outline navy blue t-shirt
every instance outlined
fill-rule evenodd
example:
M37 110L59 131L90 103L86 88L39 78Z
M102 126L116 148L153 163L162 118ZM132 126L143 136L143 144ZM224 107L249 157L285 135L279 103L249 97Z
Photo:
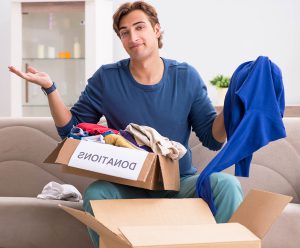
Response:
M187 148L187 153L179 162L181 175L195 174L196 170L192 165L192 155L191 150L188 145L188 141L191 130L195 131L203 145L213 150L221 149L222 144L213 139L212 132L212 124L217 114L208 97L206 86L197 71L191 66L186 63L179 63L173 60L163 59L164 65L164 72L161 81L153 85L144 85L137 82L133 77L129 69L129 58L116 63L101 66L89 80L77 103L71 108L72 118L66 126L57 128L59 133L62 138L68 135L73 125L82 122L97 123L102 116L106 117L108 127L119 130L124 129L130 123L149 126L155 129L162 135L167 137L171 140L179 142Z

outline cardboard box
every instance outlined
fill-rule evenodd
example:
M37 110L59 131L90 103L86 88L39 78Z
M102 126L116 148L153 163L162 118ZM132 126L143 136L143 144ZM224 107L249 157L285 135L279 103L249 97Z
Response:
M63 165L63 170L69 173L77 174L116 183L154 190L173 190L178 191L180 187L179 172L179 166L178 161L162 156L144 151L120 147L88 141L83 141L67 138L60 143L52 153L48 156L44 162Z
M252 190L247 196L228 223L222 224L216 224L215 220L207 204L201 199L143 199L101 200L91 201L92 207L95 217L85 212L60 205L64 210L97 232L100 236L100 247L103 248L170 248L186 247L243 248L257 248L261 247L261 240L287 204L291 201L292 197L266 192L256 190Z

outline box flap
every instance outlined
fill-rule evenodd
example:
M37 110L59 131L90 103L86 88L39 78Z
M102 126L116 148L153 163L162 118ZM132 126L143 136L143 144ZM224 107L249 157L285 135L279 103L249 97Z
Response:
M65 164L67 165L68 164L70 159L76 148L80 142L80 140L66 138L60 143L59 143L55 150L46 158L44 162L47 163L52 163Z
M123 241L120 242L118 239L114 239L108 238L104 235L102 233L100 240L99 248L132 248L131 244L130 244L124 236ZM104 238L104 242L103 240Z
M91 204L94 214L98 221L111 230L116 234L120 235L119 226L137 226L158 225L156 226L165 225L191 225L209 223L216 223L214 218L207 204L201 199L122 199L118 200L95 200L91 201Z
M156 161L156 154L152 153L148 153L148 154L144 163L144 164L143 168L142 168L137 180L139 181L146 182L148 176L151 170L151 168Z
M66 139L65 138L62 142L58 143L56 148L52 151L44 161L44 163L55 163L56 161L56 157L57 159L60 150L64 143Z
M259 247L257 244L261 242L259 238L241 224L235 223L225 224L185 225L159 226L128 226L120 227L120 230L132 245L134 247L153 247L160 246L158 247L175 245L171 247L195 247L196 244L200 244L204 247L217 247L216 244L232 244L230 247L243 247L243 243L248 245L244 247Z
M88 213L75 209L59 204L59 207L74 217L79 220L87 226L92 229L99 234L104 230L102 229L107 229L106 227L102 225L99 221L97 221L95 217ZM109 231L108 229L107 231Z
M180 184L179 167L178 160L173 160L169 158L163 156L159 156L159 160L161 171L164 188L166 190L172 190L176 189L178 192L180 188Z
M63 164L68 164L74 152L81 141L80 140L67 138L64 143L64 144L60 150L59 155L56 160L56 163Z
M87 226L92 229L100 235L105 235L106 239L113 240L114 243L121 243L122 247L124 242L127 243L127 241L123 239L119 236L117 235L107 228L95 218L95 217L88 213L58 204L60 205L58 206Z
M256 190L251 190L246 197L229 221L230 222L237 222L245 226L260 238L262 239L265 235L271 226L279 216L285 207L292 199L292 197L284 195L268 192Z

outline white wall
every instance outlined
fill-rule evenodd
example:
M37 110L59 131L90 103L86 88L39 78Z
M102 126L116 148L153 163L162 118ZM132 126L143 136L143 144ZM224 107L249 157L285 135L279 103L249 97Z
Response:
M10 76L8 72L7 66L9 65L10 61L10 0L2 0L0 4L0 31L1 35L0 44L0 55L1 53L0 60L0 116L7 116L11 114L11 108L9 103L10 99L11 88L10 81Z
M285 87L287 105L300 105L300 83L297 75L300 70L300 17L299 13L300 7L300 0L294 0L206 0L148 0L157 8L162 27L165 32L164 37L164 47L161 52L162 56L188 62L197 68L203 78L207 83L215 74L222 73L230 76L237 66L247 60L252 60L261 55L267 55L282 69ZM10 0L0 0L0 31L1 35L0 44L0 116L19 115L13 112L11 106L19 104L15 101L21 97L13 97L16 91L12 88L17 88L17 81L15 86L10 83L10 75L6 67L12 63L13 56L10 52L11 48L11 24L10 15L11 11ZM127 57L118 38L114 34L114 61ZM209 87L209 93L213 101L216 102L214 88ZM121 3L126 1L114 0L114 10ZM13 26L12 32L16 32Z
M214 103L216 94L215 89L208 84L209 80L217 74L221 73L230 76L239 64L249 60L253 60L260 55L269 56L282 70L285 87L287 105L300 105L300 82L298 78L300 69L300 0L294 0L196 0L186 0L182 1L176 0L149 0L157 9L161 25L164 31L164 46L161 52L161 56L181 61L185 61L195 66L209 87L209 93ZM116 35L113 43L115 47L114 59L118 60L127 57ZM115 0L114 10L125 1Z

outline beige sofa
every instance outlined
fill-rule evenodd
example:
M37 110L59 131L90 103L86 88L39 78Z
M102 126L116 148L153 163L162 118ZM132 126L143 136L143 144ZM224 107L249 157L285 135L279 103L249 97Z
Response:
M0 118L0 247L37 247L41 248L60 247L84 248L93 247L86 231L86 227L57 207L58 201L36 199L36 195L40 193L43 188L48 182L53 181L60 183L68 183L75 186L83 193L86 186L94 180L92 179L61 173L59 166L48 165L42 162L60 139L57 134L51 118ZM240 178L245 193L253 187L294 196L293 202L288 205L279 219L272 227L263 242L263 248L294 248L299 247L300 241L300 118L286 118L285 123L288 135L286 139L274 142L256 153L253 159L251 169L251 178ZM208 163L215 153L204 149L193 134L190 142L194 156L194 164L202 165L199 170ZM66 202L62 204L81 209L83 203Z

